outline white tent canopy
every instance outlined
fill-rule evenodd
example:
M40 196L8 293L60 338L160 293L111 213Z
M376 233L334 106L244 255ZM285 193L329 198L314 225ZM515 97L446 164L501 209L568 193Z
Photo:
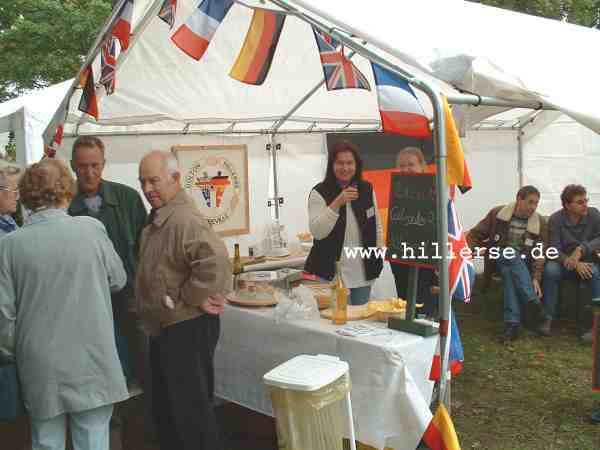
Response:
M17 163L24 165L40 160L43 154L43 133L52 118L57 106L63 99L72 83L71 79L37 91L33 91L27 94L0 104L0 134L14 131L17 150Z
M592 129L600 132L600 114L595 109L600 95L593 87L600 63L597 59L584 57L600 46L600 34L595 30L457 0L441 2L430 0L395 2L375 0L367 6L357 0L289 0L289 4L308 12L322 23L353 37L356 42L367 41L366 48L413 74L430 82L443 93L452 96L456 91L445 82L478 95L556 107ZM167 25L156 17L161 1L136 0L134 14L134 45L119 58L117 93L100 101L100 121L82 115L77 109L80 93L78 89L69 105L67 131L88 132L155 132L159 130L179 132L267 132L282 118L286 116L303 96L322 80L322 71L310 26L296 17L288 16L268 78L263 86L246 86L227 76L243 41L251 16L251 10L238 4L227 15L202 60L198 62L188 57L171 42ZM358 90L328 92L322 87L292 115L279 131L293 131L329 129L378 129L379 121L375 93ZM497 107L468 108L464 120L470 125L501 110ZM185 20L196 5L197 0L179 1L175 29ZM356 63L373 85L372 75L366 59L356 56ZM59 111L53 126L64 120L64 111ZM277 8L273 0L265 6ZM247 2L265 7L262 2ZM530 36L540 36L542 43Z

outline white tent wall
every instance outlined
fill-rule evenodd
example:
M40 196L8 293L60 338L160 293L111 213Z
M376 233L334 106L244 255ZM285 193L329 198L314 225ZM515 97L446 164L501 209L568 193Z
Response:
M44 146L43 135L44 131L50 122L57 107L66 94L73 80L68 80L39 90L33 91L22 96L0 104L0 134L12 131L15 133L16 153L16 162L21 165L31 164L42 159Z
M494 206L512 201L519 185L518 168L517 132L510 130L489 131L469 131L467 137L463 139L463 145L474 187L465 195L457 195L457 206L464 228L468 229L478 223L489 210Z
M562 115L540 132L530 137L525 127L523 160L525 177L524 182L535 186L540 190L541 196L539 211L543 214L548 215L561 208L560 194L565 186L569 184L580 184L587 188L591 206L600 207L600 136L567 116Z

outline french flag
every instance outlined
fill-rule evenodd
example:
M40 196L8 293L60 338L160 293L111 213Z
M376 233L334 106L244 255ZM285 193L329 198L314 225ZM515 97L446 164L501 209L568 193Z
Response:
M121 51L128 49L131 30L131 26L133 14L133 0L127 0L123 5L118 15L118 18L112 30L112 35L118 39L120 43Z
M200 60L208 47L213 36L224 18L233 4L233 0L203 0L192 14L188 18L185 23L178 28L171 38L174 43L185 53L196 60Z
M431 136L428 120L423 110L414 93L408 83L393 73L372 62L373 71L377 90L379 108L384 132L419 138L427 138Z

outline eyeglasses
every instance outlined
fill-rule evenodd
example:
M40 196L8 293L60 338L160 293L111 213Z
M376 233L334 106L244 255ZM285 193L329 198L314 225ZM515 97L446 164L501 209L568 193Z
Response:
M0 190L12 193L18 198L20 197L20 192L19 190L15 190L3 187L0 187Z
M589 202L589 198L585 198L580 200L574 201L571 203L575 203L579 205L584 205L588 203Z

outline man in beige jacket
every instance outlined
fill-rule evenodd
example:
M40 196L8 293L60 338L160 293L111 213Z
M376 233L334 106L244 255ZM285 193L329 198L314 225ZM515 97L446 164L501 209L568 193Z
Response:
M152 207L148 225L142 231L136 286L138 310L145 330L151 336L150 351L154 413L161 449L202 450L222 450L222 444L217 427L213 404L214 384L213 358L220 331L219 316L224 307L224 294L231 289L232 271L225 245L212 229L193 201L182 189L181 178L176 159L168 152L152 151L141 160L139 171L139 179L145 196Z

